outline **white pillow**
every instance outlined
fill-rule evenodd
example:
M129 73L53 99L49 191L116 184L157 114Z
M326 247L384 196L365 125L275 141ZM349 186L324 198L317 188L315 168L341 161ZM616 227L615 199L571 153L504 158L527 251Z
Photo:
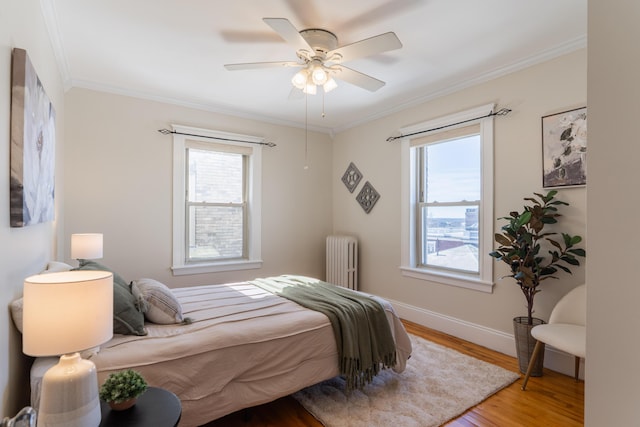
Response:
M17 329L18 329L20 333L23 333L23 298L18 298L10 303L10 308L11 316ZM49 261L45 269L40 274L45 274L57 272L69 271L74 267L70 265L62 262L53 261Z
M10 308L11 316L17 329L18 329L20 333L23 333L23 298L18 298L10 303ZM40 273L43 274L58 272L69 271L74 267L62 262L50 261L45 269Z
M51 261L50 261L45 269L42 273L47 273L60 272L69 271L73 269L74 267L70 265L63 262Z
M10 309L12 318L16 327L21 334L23 333L23 299L22 297L15 300L10 303ZM82 358L88 359L94 355L98 354L100 350L100 345L92 348L85 350L80 353Z
M16 327L20 333L23 333L23 298L18 298L10 303L10 308L11 316Z
M166 285L148 277L133 281L133 287L136 288L141 295L146 304L145 318L152 323L163 324L169 324L182 323L184 320L181 305L171 290Z

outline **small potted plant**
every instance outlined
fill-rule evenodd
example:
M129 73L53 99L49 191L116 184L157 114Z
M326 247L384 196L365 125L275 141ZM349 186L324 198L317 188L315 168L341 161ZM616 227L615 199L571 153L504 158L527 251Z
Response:
M570 267L578 267L580 263L577 257L586 257L585 249L576 247L583 239L579 236L572 236L568 234L545 231L545 226L557 223L560 216L557 206L564 205L568 206L568 203L555 199L557 191L552 189L545 195L534 192L535 197L528 197L523 199L532 203L524 206L523 212L511 211L508 217L498 218L508 221L501 229L502 233L495 233L495 240L499 245L490 255L500 261L504 262L509 266L511 274L504 276L513 278L524 294L527 304L527 316L513 318L516 344L521 373L526 371L535 341L530 334L531 327L545 322L533 317L534 296L540 291L539 286L543 281L552 278L557 280L556 274L559 269L571 275ZM532 376L542 376L543 357L540 357ZM563 239L551 238L559 233ZM543 246L549 252L545 255L542 250Z
M99 395L100 399L108 403L113 410L122 410L127 409L135 405L137 398L146 391L148 385L140 373L131 369L128 369L123 371L112 373L109 375L100 389Z

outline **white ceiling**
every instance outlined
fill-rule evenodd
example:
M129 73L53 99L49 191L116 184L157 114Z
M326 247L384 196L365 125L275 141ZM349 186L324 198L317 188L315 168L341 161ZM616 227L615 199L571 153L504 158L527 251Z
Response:
M294 126L303 126L305 119L305 98L289 99L294 68L229 71L222 66L228 63L297 60L295 50L262 21L263 17L287 18L297 29L323 28L336 34L340 46L390 31L394 31L404 45L401 49L349 62L344 65L387 82L385 86L374 93L343 82L324 98L325 118L321 117L323 99L320 93L307 99L309 128L337 132L453 91L502 75L586 46L587 0L232 0L119 0L97 1L75 0L41 0L42 6L66 88L80 87L147 98Z

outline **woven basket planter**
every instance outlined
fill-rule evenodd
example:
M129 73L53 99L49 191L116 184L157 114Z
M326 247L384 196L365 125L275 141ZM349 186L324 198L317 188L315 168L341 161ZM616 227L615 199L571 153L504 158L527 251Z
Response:
M535 326L546 323L541 319L533 318L533 324L531 325L527 324L528 320L527 316L515 317L513 320L515 343L516 343L516 351L518 359L520 372L526 374L530 359L537 341L531 335L531 329ZM532 371L531 376L536 377L542 377L544 360L544 344Z

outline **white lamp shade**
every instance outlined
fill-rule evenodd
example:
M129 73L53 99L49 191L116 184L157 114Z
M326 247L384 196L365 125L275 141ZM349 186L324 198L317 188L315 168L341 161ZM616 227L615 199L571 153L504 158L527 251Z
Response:
M318 66L313 69L312 74L312 80L314 84L318 85L322 85L326 83L328 78L328 76L326 72L321 66Z
M95 347L111 339L113 335L113 276L111 272L80 270L37 275L29 277L24 281L23 310L23 353L33 356L50 356L67 354Z
M71 234L71 258L76 259L99 259L103 257L103 234L99 233L85 233L81 234Z
M329 77L329 78L323 86L324 92L327 93L334 89L338 86L336 81L331 77Z
M317 93L317 89L316 85L311 82L312 83L306 83L308 84L304 87L303 92L307 94L314 95Z
M308 73L306 69L304 69L299 71L294 75L292 79L292 83L295 87L299 89L303 89L305 86L307 82Z

